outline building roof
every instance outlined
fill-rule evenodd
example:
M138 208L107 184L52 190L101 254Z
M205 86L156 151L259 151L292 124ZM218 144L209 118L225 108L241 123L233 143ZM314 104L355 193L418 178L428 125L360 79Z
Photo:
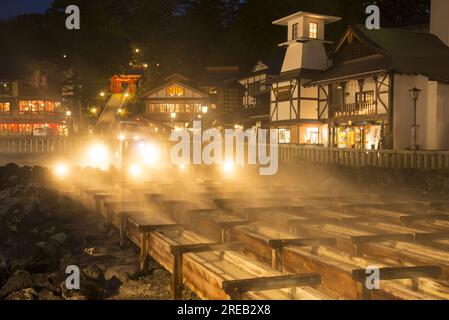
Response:
M311 18L322 19L326 24L340 21L342 19L339 17L314 13L304 11L300 11L296 13L295 13L283 18L277 20L272 23L275 25L288 26L288 22L294 19L298 18L302 16L306 16Z
M449 47L444 44L438 37L430 33L412 32L401 29L392 29L384 28L377 30L369 30L361 25L354 25L349 27L345 34L330 53L331 58L336 55L341 47L350 39L355 38L372 51L372 55L335 64L314 79L313 83L325 80L337 79L359 74L376 72L381 70L386 71L390 71L402 74L420 74L429 77L429 79L449 83Z

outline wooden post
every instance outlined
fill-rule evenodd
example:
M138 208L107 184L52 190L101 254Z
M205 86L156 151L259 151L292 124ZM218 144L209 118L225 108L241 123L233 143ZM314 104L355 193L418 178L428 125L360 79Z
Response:
M140 263L140 270L143 274L147 271L148 267L148 258L149 238L149 232L145 232L141 234L141 252L139 257Z
M174 259L173 266L172 274L171 289L173 300L181 300L182 298L183 284L182 286L183 278L182 280L183 274L183 270L182 266L183 262L183 253L181 252L176 252L173 256Z

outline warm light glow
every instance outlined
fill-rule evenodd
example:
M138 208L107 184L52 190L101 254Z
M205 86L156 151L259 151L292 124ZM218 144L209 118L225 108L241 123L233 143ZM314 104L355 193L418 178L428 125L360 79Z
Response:
M107 168L108 164L109 156L109 152L108 148L104 145L99 143L100 144L95 144L90 147L88 152L89 164L91 166L101 168Z
M187 165L183 164L180 164L182 165L179 165L179 170L182 172L187 172L188 170L188 169Z
M170 115L171 118L174 119L175 119L177 115L176 114L175 112L172 112Z
M121 141L125 141L126 137L125 134L121 133L120 135L119 133L118 139Z
M226 161L223 166L223 169L224 173L228 174L232 174L234 171L234 164L230 161Z
M72 114L72 113L70 110L66 112L66 114L69 118Z
M137 165L132 165L129 167L129 171L128 171L130 176L134 178L136 178L140 176L141 172L141 168Z
M141 162L146 165L153 165L157 163L160 157L160 152L158 147L157 146L150 143L142 143L144 142L140 143L138 147L139 149L139 157Z
M129 93L125 93L124 97L125 95L125 98L129 97Z
M91 113L96 114L98 110L95 108L91 108L91 111L90 109Z
M202 113L206 114L207 112L208 114L208 106L202 106Z
M100 92L100 97L105 97L105 92Z
M59 178L63 178L67 177L69 173L69 169L68 169L67 165L63 164L59 164L55 166L54 170L54 174Z
M135 51L136 53L140 53L140 49L136 48Z
M148 68L148 64L144 63L146 64L143 64L144 69L145 68Z

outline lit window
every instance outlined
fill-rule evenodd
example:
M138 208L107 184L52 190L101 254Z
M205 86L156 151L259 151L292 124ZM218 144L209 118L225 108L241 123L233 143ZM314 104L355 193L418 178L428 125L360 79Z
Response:
M167 88L167 95L170 96L184 96L184 88L177 85L174 85Z
M0 114L9 114L10 112L10 103L8 102L6 103L0 103Z
M316 39L318 38L318 24L313 22L314 23L309 23L309 38Z
M292 40L298 39L299 37L299 25L300 24L297 23L293 24L292 29Z
M291 141L291 133L290 129L280 129L278 130L279 136L279 143L282 144L289 144Z

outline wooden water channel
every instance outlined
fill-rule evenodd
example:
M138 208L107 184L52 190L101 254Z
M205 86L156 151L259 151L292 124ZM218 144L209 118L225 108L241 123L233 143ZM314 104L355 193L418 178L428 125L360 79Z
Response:
M250 190L246 184L220 181L199 181L189 183L174 181L170 183L151 182L129 185L124 189L98 185L77 185L74 195L90 209L97 212L120 231L122 244L130 241L140 248L139 261L142 272L148 268L148 260L150 256L172 274L172 293L174 299L182 299L182 287L188 287L203 299L449 299L449 202L411 199L398 196L382 197L384 195L323 193L312 192L298 186L282 186L282 190L272 185L253 185ZM371 291L366 287L367 269L374 266L380 270L380 288ZM280 197L273 196L275 188Z

